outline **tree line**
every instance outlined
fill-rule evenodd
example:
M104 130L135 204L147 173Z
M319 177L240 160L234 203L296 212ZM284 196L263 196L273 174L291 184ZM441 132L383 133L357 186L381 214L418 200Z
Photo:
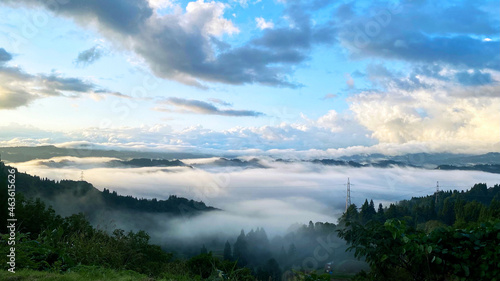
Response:
M350 245L349 250L354 251L357 258L365 260L370 266L370 270L357 275L358 280L496 280L500 274L500 185L488 188L486 184L476 184L468 191L442 191L434 195L405 200L385 208L381 204L376 211L373 202L365 200L359 211L355 205L351 205L339 220L340 226L338 232L340 237L346 240Z

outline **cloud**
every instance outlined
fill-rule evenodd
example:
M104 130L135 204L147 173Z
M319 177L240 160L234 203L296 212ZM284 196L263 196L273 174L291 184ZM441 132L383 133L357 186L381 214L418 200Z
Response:
M17 7L22 5L30 7L39 7L41 6L58 15L75 19L78 23L86 26L90 23L97 23L100 30L107 29L115 31L119 33L130 35L140 33L143 22L153 15L153 10L150 6L149 2L145 0L137 1L133 0L115 1L108 1L104 2L96 0L85 1L81 2L75 1L59 1L58 3L40 2L36 0L23 0L21 1L7 0L3 3Z
M53 73L49 75L42 74L37 76L38 84L45 88L44 93L50 95L59 96L63 95L63 92L84 93L92 92L91 91L97 87L92 83L82 80L78 78L67 78L57 74Z
M484 73L476 69L472 72L465 71L456 73L455 77L461 84L469 86L485 85L493 82L492 78L490 73Z
M74 134L75 139L86 140L90 142L113 146L120 146L139 149L144 148L159 149L166 148L170 149L174 148L197 151L202 153L229 154L234 153L239 154L254 150L257 154L270 150L302 150L319 149L323 150L360 145L374 145L377 141L369 137L371 133L350 116L341 115L332 110L326 115L316 120L311 120L304 116L303 122L290 124L284 123L274 126L248 127L236 127L226 130L218 131L196 126L189 127L179 131L167 130L155 131L150 128L127 128L113 129L89 128ZM188 108L192 110L204 111L213 110L203 104L196 108ZM189 101L186 106L194 106ZM273 117L269 117L271 122Z
M257 17L259 18L255 18L256 23L258 28L262 30L267 29L273 29L274 27L274 23L271 21L267 21L263 18L261 17Z
M174 3L175 0L148 0L150 7L154 8L155 9L162 9L174 7L175 4Z
M265 29L261 37L253 39L253 43L259 46L279 50L283 52L295 52L299 53L310 50L315 44L324 44L329 45L337 42L336 38L337 32L336 28L331 21L326 23L313 25L310 14L316 10L316 6L310 3L303 3L299 1L295 1L287 4L285 15L290 23L288 27L280 27L272 29ZM324 3L329 3L329 1L324 1Z
M101 88L93 83L83 80L79 78L65 77L58 73L44 74L37 74L35 75L24 72L21 68L8 66L4 64L0 64L0 110L5 109L14 109L23 106L27 106L33 101L37 99L53 96L78 97L83 94L97 94L101 95L108 94L125 96L118 93L110 93L106 90ZM13 57L2 48L0 54L4 61L8 61Z
M204 2L204 0L199 0L195 2L189 2L186 8L186 13L182 19L181 26L186 29L193 31L196 29L200 30L204 34L215 36L219 36L225 34L239 33L239 29L233 25L231 21L224 18L223 15L226 5L219 2Z
M331 44L335 42L333 29L330 23L311 25L311 14L316 6L299 1L287 4L285 14L294 25L275 29L265 29L263 34L237 46L231 46L221 40L226 36L238 33L239 29L228 19L224 18L224 12L228 5L218 2L206 2L202 0L189 3L184 11L177 9L172 13L159 15L153 11L152 4L145 0L131 1L85 1L81 3L72 1L55 7L47 2L29 0L13 1L9 0L2 3L17 6L41 6L60 16L73 19L82 26L87 27L89 23L93 23L101 34L119 48L125 48L141 56L158 77L177 81L189 85L206 88L206 83L221 83L238 85L245 84L259 84L278 87L298 87L302 85L290 79L295 66L307 60L309 52L315 44Z
M12 55L5 50L4 48L0 48L0 65L6 62L11 60L12 59Z
M429 90L422 89L411 91L395 88L384 93L366 92L352 97L350 108L355 114L360 123L373 133L372 136L381 142L394 143L421 142L435 143L450 142L468 142L471 147L483 144L493 145L499 143L500 127L500 114L497 109L500 105L500 99L492 99L486 96L474 99L448 93L448 91L460 92L462 89L450 86Z
M214 103L216 103L223 106L228 106L228 107L232 106L232 103L227 102L216 98L209 98L208 100Z
M253 0L255 1L247 0L231 0L231 2L236 2L240 4L242 6L240 7L246 8L251 4L253 5L261 2L263 0Z
M85 67L95 62L101 58L105 53L101 46L100 45L96 45L91 48L86 50L79 53L75 61L76 65Z
M486 1L474 2L474 6L470 2L450 3L441 2L437 4L426 1L406 1L395 5L389 2L378 2L363 8L357 7L355 15L351 10L343 11L341 6L337 12L343 13L346 18L343 22L339 22L339 37L343 46L350 50L353 57L358 58L376 57L401 60L415 63L442 63L459 67L500 69L500 59L498 52L500 44L499 40L483 41L478 35L486 36L497 33L498 17L488 13L490 2Z
M351 89L355 87L355 83L353 77L348 73L346 73L345 76L346 81L346 85Z
M415 153L448 153L481 154L492 152L500 152L500 142L480 142L464 138L451 141L448 139L424 141L411 141L402 143L386 142L381 142L371 137L372 132L360 125L355 119L345 125L346 129L339 131L339 125L322 123L323 128L310 129L314 125L296 124L294 129L289 125L280 125L287 130L273 127L249 128L234 128L230 130L218 131L206 129L200 126L190 127L180 131L175 131L165 125L148 126L137 128L131 127L113 128L86 128L71 132L45 131L34 128L19 129L23 126L14 125L9 127L1 127L0 132L5 132L4 136L0 135L0 146L33 146L50 144L66 148L128 150L148 152L183 152L208 155L217 155L231 157L238 156L265 156L286 159L307 159L338 158L344 156L378 154L394 156ZM336 118L337 122L341 122L342 118Z
M335 94L333 94L329 93L331 94L326 94L322 99L324 100L337 98L339 96Z
M247 110L230 110L228 109L222 110L218 108L212 104L202 101L197 100L185 99L172 97L158 103L165 104L173 106L180 112L192 113L199 114L216 115L229 116L239 117L248 116L256 117L264 115L263 113L255 111ZM155 110L164 111L168 111L170 110L160 107Z
M406 91L427 90L427 91L443 89L447 89L449 96L490 97L499 96L494 94L499 86L500 72L492 70L482 69L484 70L473 69L462 71L455 68L446 67L436 64L427 65L423 64L415 64L408 68L405 72L399 71L391 71L385 65L379 64L369 64L366 68L366 76L371 83L372 89L364 89L367 91L386 91L398 89Z

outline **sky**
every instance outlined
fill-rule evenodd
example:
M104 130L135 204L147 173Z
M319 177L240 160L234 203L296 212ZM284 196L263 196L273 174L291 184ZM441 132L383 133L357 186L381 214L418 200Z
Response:
M500 150L500 47L498 1L427 1L423 0L369 1L230 0L226 1L130 0L87 1L67 0L40 1L30 0L1 0L0 6L0 146L53 144L66 147L88 145L103 148L198 151L214 153L316 156L326 156L376 152L390 154L423 152L482 153Z

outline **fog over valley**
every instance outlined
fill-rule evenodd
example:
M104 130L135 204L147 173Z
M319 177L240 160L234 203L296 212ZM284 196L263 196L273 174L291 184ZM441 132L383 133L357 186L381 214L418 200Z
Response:
M350 178L352 203L359 206L367 199L387 206L400 200L432 194L436 189L436 182L439 181L441 190L466 190L480 181L493 186L498 180L498 174L475 171L443 170L412 167L402 167L391 165L386 168L367 167L334 166L306 161L276 161L270 158L247 157L240 159L231 159L214 157L193 159L165 160L154 167L143 167L131 166L126 163L134 162L116 158L96 157L81 158L75 157L56 157L9 164L23 172L59 181L65 179L78 180L82 177L100 190L107 189L122 195L128 195L140 198L148 198L167 199L171 194L199 201L222 210L218 212L210 212L191 218L178 218L165 222L164 230L156 230L154 236L186 238L201 235L210 235L222 232L235 236L242 229L248 230L263 227L270 235L283 234L294 223L307 224L310 220L335 223L345 210L346 187L347 179Z

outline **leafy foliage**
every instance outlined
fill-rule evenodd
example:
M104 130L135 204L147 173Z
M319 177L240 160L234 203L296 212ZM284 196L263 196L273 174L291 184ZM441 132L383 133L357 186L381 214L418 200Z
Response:
M500 274L500 220L467 227L463 229L450 227L437 228L428 234L407 226L405 221L390 219L383 224L375 221L371 221L365 225L358 222L347 222L346 228L339 230L339 235L351 244L349 250L354 250L356 257L363 258L370 264L371 270L367 277L371 280L496 280Z

